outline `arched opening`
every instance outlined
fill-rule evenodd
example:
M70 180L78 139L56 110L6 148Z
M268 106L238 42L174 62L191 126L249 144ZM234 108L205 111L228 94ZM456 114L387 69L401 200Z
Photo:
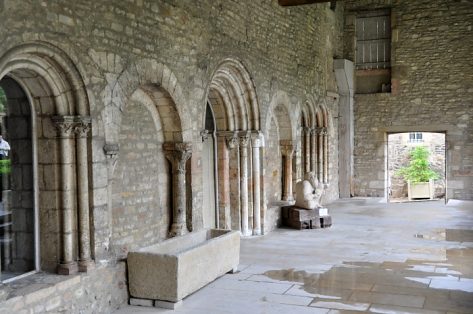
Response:
M190 206L186 200L190 199L189 178L190 146L182 142L182 132L180 118L173 100L168 92L156 84L145 84L135 90L128 99L121 117L120 129L118 139L119 155L113 175L112 192L112 239L114 254L119 258L124 258L129 250L148 245L164 239L169 236L182 235L192 230Z
M1 137L0 142L0 245L1 267L1 282L37 269L38 258L37 254L38 250L37 242L36 203L37 186L34 181L36 165L33 159L33 118L31 114L31 105L25 92L15 80L9 77L4 77L0 82L0 133Z
M3 270L11 269L15 275L31 270L56 271L61 274L70 274L80 271L87 271L93 263L93 252L90 241L89 190L89 150L90 144L88 135L91 127L87 96L81 76L72 62L62 51L53 46L42 43L30 43L13 48L0 58L0 79L7 98L7 110L3 123L5 135L11 143L11 172L5 197L11 212L11 226L7 231L11 234L10 245L11 260L3 262ZM10 203L8 195L14 196Z
M259 108L253 83L249 74L242 64L235 60L227 59L220 64L213 76L209 88L207 102L215 120L216 146L216 152L213 163L217 163L217 190L218 218L217 225L221 228L226 228L241 231L243 235L261 234L261 226L260 171L261 167L260 156L260 148L262 144L259 121ZM206 158L212 158L209 154Z
M217 190L216 181L216 172L218 161L215 156L216 152L216 147L215 130L216 130L214 114L209 103L207 103L205 114L205 128L202 137L203 144L202 155L203 189L203 224L204 228L217 228L217 207L216 203L217 199L216 190Z

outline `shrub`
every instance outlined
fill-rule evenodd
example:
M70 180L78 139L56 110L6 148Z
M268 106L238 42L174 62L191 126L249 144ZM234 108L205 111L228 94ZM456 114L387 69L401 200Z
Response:
M429 163L428 158L430 154L429 150L425 147L421 146L418 146L410 152L410 158L409 165L400 169L396 173L396 175L401 176L405 180L410 181L414 183L419 182L427 182L431 179L436 179L440 177L436 172L432 170Z

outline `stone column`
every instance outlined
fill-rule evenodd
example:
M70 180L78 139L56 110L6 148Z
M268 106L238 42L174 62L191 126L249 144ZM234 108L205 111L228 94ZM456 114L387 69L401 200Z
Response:
M77 117L77 123L75 127L76 139L77 176L77 192L79 239L79 271L86 272L92 268L93 268L94 264L91 258L90 231L89 204L89 192L88 169L87 137L90 130L91 122L90 117Z
M324 184L328 184L328 132L326 127L324 127L322 131L323 147L323 182Z
M354 131L354 63L346 59L334 59L334 67L336 79L340 96L339 108L338 131L338 144L339 152L338 156L339 166L339 184L340 198L350 198L353 194L353 179L354 171L353 167Z
M61 224L60 233L61 242L60 255L60 262L56 271L60 274L68 275L76 273L78 269L77 263L74 259L74 250L73 235L74 217L73 213L74 207L73 193L74 181L73 183L74 158L72 150L75 121L74 116L54 116L53 121L58 131L58 138L60 153L60 168L61 188L60 219Z
M311 128L311 133L310 131L311 139L311 172L317 173L317 135L316 128Z
M303 132L304 130L304 167L304 173L302 174L302 178L304 178L304 175L305 173L310 171L310 166L311 166L310 162L311 160L310 137L311 129L308 127L304 127Z
M163 144L166 157L171 163L172 167L173 201L173 221L169 235L171 237L183 235L187 233L186 218L186 162L191 157L192 151L191 143L186 143L180 142L176 143L172 142L168 142Z
M248 146L250 139L250 132L245 131L240 134L239 142L240 146L240 188L241 210L241 232L243 236L249 236L250 232L248 228L248 204L249 200L248 195Z
M324 128L321 127L317 128L317 177L320 182L324 181L323 180L323 139L322 132L323 134L323 129Z
M263 143L263 138L262 133L258 132L252 135L252 152L253 174L253 235L261 235L261 215L260 192L260 182L261 178L260 163L260 148Z
M280 143L281 150L281 154L285 157L284 170L284 180L283 201L294 201L292 189L292 162L294 151L294 147L291 141L281 140Z

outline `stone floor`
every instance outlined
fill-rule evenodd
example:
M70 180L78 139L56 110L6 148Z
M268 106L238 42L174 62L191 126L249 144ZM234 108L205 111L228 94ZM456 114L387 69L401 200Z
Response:
M359 313L367 312L384 313L473 313L473 202L451 201L447 206L441 201L390 204L382 203L377 199L352 199L337 201L329 206L335 224L329 229L301 230L280 229L266 236L242 240L240 273L226 275L186 298L176 313ZM151 308L126 306L115 313L165 313L173 311Z

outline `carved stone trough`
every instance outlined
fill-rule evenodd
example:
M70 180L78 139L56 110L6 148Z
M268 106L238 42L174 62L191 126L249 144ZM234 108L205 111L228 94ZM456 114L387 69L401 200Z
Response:
M155 300L154 306L175 308L171 305L166 305L166 301L178 304L185 297L206 285L225 273L236 270L239 263L240 241L240 233L235 231L216 229L210 229L189 233L185 235L167 240L157 244L134 251L128 252L128 270L130 295L134 298L151 300Z

